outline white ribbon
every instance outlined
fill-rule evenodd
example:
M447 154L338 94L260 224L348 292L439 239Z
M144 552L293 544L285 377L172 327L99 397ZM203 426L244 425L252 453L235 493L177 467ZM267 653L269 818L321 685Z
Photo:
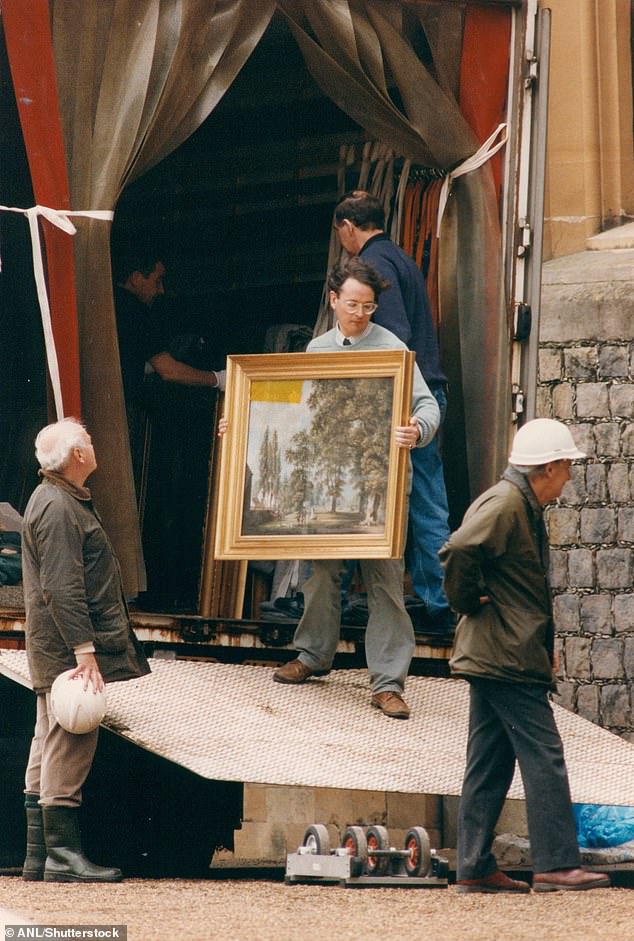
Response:
M110 221L115 217L113 211L103 210L81 211L57 210L39 205L28 209L0 206L0 211L14 212L25 215L28 219L32 246L33 269L42 321L48 367L54 397L56 414L58 419L64 418L64 413L59 368L54 339L43 261L38 219L40 215L69 235L76 235L76 229L68 217L78 216Z
M467 158L459 166L448 172L443 181L439 201L436 237L440 237L441 223L450 193L453 180L480 167L485 163L507 143L506 124L502 123L497 128L473 155ZM504 131L503 138L494 145L494 141Z

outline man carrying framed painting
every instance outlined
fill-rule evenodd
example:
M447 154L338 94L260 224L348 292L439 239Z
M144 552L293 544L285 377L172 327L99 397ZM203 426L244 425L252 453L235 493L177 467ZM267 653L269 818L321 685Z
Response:
M403 602L403 582L404 568L402 559L362 559L359 564L367 591L369 615L365 638L365 648L372 692L371 704L391 718L407 719L411 712L403 697L404 686L414 648L414 632ZM311 341L307 348L309 353L406 349L405 344L389 331L371 321L379 295L388 285L375 269L358 258L354 257L332 269L328 279L329 299L337 322L334 328ZM296 659L275 670L273 677L275 682L296 685L306 682L310 677L326 675L330 670L338 643L341 617L340 582L345 560L320 559L312 562L312 574L304 586L304 612L295 632L294 645L299 654ZM411 414L408 424L393 429L397 445L409 449L426 447L433 439L440 421L439 407L418 369L415 365Z

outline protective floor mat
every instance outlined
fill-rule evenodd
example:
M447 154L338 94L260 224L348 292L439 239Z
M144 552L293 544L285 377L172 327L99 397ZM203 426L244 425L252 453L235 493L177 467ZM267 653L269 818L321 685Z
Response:
M143 747L210 779L272 784L451 795L460 794L467 734L468 686L463 681L441 678L409 677L405 695L413 711L408 721L390 719L371 707L366 671L358 670L337 671L296 688L272 683L272 670L267 667L159 660L151 660L153 673L143 679L108 685L108 710L104 725ZM554 706L557 723L563 737L574 802L634 805L634 745L559 707ZM0 673L29 687L26 653L19 651L0 651ZM517 773L508 797L523 798L521 781Z

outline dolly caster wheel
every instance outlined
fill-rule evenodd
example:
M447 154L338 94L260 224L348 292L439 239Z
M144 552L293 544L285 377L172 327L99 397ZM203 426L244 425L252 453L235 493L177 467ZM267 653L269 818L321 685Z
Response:
M303 846L307 847L310 853L317 855L330 855L330 839L327 827L322 824L312 824L305 832L303 840Z
M407 833L405 838L404 847L411 854L404 860L404 867L408 876L426 876L429 871L431 863L431 858L430 843L428 835L425 829L421 827L413 827Z
M366 832L367 848L368 855L367 862L367 871L369 875L383 876L388 873L390 866L389 849L389 836L386 828L378 825L373 825L368 828ZM380 851L382 855L373 855L373 850Z
M354 876L361 876L366 867L368 859L368 850L366 836L362 827L358 826L349 826L343 834L341 845L354 859L351 868Z

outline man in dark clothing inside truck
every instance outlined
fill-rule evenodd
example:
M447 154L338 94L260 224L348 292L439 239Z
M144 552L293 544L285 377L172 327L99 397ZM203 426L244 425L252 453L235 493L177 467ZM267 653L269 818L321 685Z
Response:
M174 357L169 350L171 338L161 315L159 300L165 293L165 266L157 252L140 250L135 254L131 253L115 262L114 275L115 280L114 295L120 360L129 434L137 487L139 482L144 420L143 399L143 387L147 363L163 381L185 385L224 389L224 372L196 368Z
M225 373L198 367L206 360L201 355L201 338L193 334L185 334L169 324L163 308L165 265L156 249L139 249L118 252L114 265L114 295L120 360L135 488L143 522L143 547L147 564L149 596L144 601L162 608L189 607L196 592L195 573L199 534L202 528L200 503L206 482L209 453L205 444L207 427L212 419L215 394L211 389L223 390Z
M508 878L498 867L491 849L495 827L518 762L524 786L533 870L533 889L539 891L591 889L610 886L608 877L580 869L580 858L562 743L548 698L555 681L554 629L548 578L548 542L543 520L543 506L559 497L570 476L571 460L584 458L566 425L550 419L536 419L525 424L516 434L504 478L479 497L468 510L461 525L441 551L447 598L461 616L450 666L453 674L467 679L470 687L469 733L466 765L458 818L457 888L459 892L529 892L529 884Z
M168 350L170 338L156 310L156 301L165 295L164 282L166 271L163 261L153 252L128 256L126 263L120 262L115 272L116 281L114 294L123 382L127 402L138 390L143 381L145 362L149 363L154 371L165 381L194 386L223 387L223 373L195 368L175 358Z

